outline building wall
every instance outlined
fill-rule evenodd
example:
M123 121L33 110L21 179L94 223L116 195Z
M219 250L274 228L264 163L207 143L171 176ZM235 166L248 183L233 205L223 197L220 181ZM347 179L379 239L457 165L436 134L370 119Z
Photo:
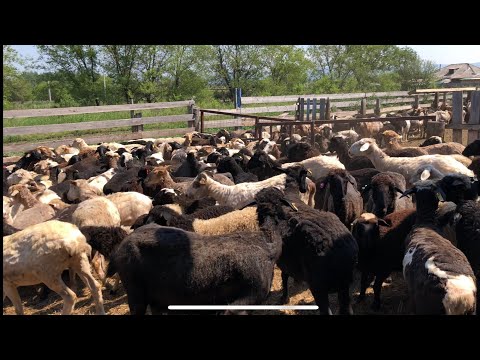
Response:
M449 83L440 85L444 88L452 88L471 87L480 87L480 79L475 79L477 80L470 80L458 81L454 81L454 80Z

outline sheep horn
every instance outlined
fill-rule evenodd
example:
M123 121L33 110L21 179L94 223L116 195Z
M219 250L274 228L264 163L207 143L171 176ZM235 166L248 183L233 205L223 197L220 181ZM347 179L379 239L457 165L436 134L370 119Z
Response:
M414 187L410 189L409 189L404 192L402 192L402 197L401 195L400 199L404 197L410 197L407 195L414 193L416 193L417 189L418 188Z

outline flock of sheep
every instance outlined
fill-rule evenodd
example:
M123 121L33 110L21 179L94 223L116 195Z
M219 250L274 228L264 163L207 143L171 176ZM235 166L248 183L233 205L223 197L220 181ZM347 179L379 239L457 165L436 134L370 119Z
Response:
M122 143L103 143L92 147L79 138L71 146L63 145L55 149L40 146L3 167L3 293L14 304L16 314L23 314L23 306L17 287L39 285L43 297L51 290L63 297L63 314L72 314L77 298L74 288L78 277L90 290L97 314L105 314L102 292L108 277L115 280L110 290L115 293L121 285L126 291L130 313L136 315L169 313L168 305L245 305L264 304L270 293L275 266L281 270L283 292L281 302L289 303L288 282L289 277L308 285L321 314L330 314L329 293L338 294L338 314L353 314L355 307L351 291L355 271L361 274L360 294L355 301L365 301L366 290L373 283L374 299L371 305L375 310L381 309L381 286L394 271L402 272L408 289L409 312L416 314L475 314L479 299L480 259L480 204L479 200L480 139L465 147L457 143L442 143L440 138L429 138L419 147L402 147L401 142L404 130L375 123L359 123L354 130L324 126L316 128L314 147L306 141L310 138L301 127L291 137L281 128L255 141L251 131L220 131L214 135L192 132L180 138L145 139Z

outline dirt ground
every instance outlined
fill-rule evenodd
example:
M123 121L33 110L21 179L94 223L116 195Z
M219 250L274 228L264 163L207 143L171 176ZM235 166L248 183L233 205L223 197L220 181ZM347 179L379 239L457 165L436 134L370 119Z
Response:
M350 290L353 295L352 307L355 315L386 315L407 314L406 305L408 297L406 286L401 273L392 273L392 284L384 283L382 291L382 307L378 312L371 310L370 306L373 300L373 289L368 287L366 299L360 303L355 303L355 296L359 294L360 274L355 271L354 282ZM20 287L19 291L25 315L60 315L63 304L61 297L55 293L51 292L46 300L40 301L35 289L37 287ZM121 285L117 294L112 296L107 288L103 288L104 305L107 315L129 315L126 293ZM289 283L289 291L290 299L288 305L315 305L313 297L305 282L296 284L291 277ZM74 312L75 315L94 314L96 310L89 290L78 281L79 286L76 291L78 297ZM282 292L281 271L275 267L273 283L270 294L265 303L271 305L279 304ZM318 310L262 310L249 312L253 315L318 315ZM8 298L4 300L3 315L15 315L15 309ZM337 294L330 294L330 307L333 313L337 313ZM113 280L108 280L111 285Z

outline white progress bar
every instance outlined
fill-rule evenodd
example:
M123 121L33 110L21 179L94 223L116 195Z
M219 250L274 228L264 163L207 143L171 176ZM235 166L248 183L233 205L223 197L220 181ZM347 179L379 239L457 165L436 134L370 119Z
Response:
M169 305L168 308L170 310L318 310L318 305L254 305Z

